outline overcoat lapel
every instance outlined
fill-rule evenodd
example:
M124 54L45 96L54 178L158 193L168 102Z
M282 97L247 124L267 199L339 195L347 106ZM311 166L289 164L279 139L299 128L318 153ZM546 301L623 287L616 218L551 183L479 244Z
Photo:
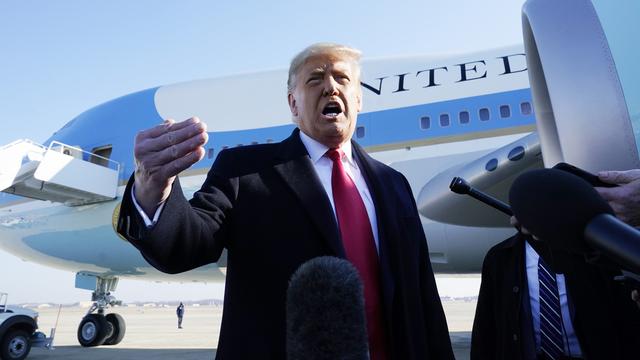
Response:
M520 338L522 359L527 360L536 360L536 347L529 293L528 280L526 273L526 255L525 244L527 240L522 234L518 233L511 239L508 248L513 256L509 257L506 269L516 269L505 274L507 281L507 288L504 295L510 297L511 309L507 311L509 324L520 324ZM512 291L508 291L511 287Z
M278 154L279 162L273 167L291 189L307 211L325 240L336 256L346 259L346 254L339 234L337 222L326 193L314 169L310 158L299 136L299 129L295 129L292 135L281 143L281 148Z
M384 188L379 182L383 175L379 170L377 165L355 141L351 141L355 158L361 171L373 200L376 211L376 217L378 228L379 252L380 275L382 280L383 302L388 323L391 324L391 319L395 282L392 276L395 272L391 270L391 235L386 236L391 229L390 220L396 218L391 214L387 214L385 210L392 206L392 199L385 193Z

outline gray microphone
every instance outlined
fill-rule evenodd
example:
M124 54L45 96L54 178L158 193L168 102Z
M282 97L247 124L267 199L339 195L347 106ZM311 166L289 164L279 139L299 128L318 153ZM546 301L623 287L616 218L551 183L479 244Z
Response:
M292 275L287 293L286 316L286 343L288 360L336 360L369 360L364 304L363 286L357 269L347 260L329 256L312 258L300 266L296 272Z

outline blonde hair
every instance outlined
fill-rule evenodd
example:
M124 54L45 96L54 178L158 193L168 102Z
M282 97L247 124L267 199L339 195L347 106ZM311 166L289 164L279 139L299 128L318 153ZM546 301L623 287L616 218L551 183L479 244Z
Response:
M292 92L295 88L296 76L300 69L309 58L320 54L335 55L352 62L355 66L356 76L358 80L360 76L360 67L359 62L361 57L361 53L359 50L343 45L332 43L317 43L309 46L296 55L292 60L290 64L288 78L287 82L288 92Z

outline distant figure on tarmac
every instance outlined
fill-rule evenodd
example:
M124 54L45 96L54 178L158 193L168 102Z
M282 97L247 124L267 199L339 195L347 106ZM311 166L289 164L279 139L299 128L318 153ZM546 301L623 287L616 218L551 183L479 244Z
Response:
M176 312L178 320L178 328L182 330L182 326L181 326L184 314L184 306L182 302L181 301L176 310Z

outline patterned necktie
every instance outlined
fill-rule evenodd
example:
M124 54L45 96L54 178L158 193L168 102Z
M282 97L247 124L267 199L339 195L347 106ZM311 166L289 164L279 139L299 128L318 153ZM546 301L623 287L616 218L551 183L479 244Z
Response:
M559 359L564 355L563 344L563 329L558 291L555 273L551 271L541 258L539 258L538 267L539 289L540 321L540 342L541 350L548 358L554 360Z
M370 222L364 203L354 183L345 171L341 160L344 154L340 149L329 149L326 154L333 162L331 183L336 214L344 248L348 260L353 263L360 275L363 283L370 355L370 360L381 360L386 359L386 345L382 320L381 296L380 287L378 257Z

